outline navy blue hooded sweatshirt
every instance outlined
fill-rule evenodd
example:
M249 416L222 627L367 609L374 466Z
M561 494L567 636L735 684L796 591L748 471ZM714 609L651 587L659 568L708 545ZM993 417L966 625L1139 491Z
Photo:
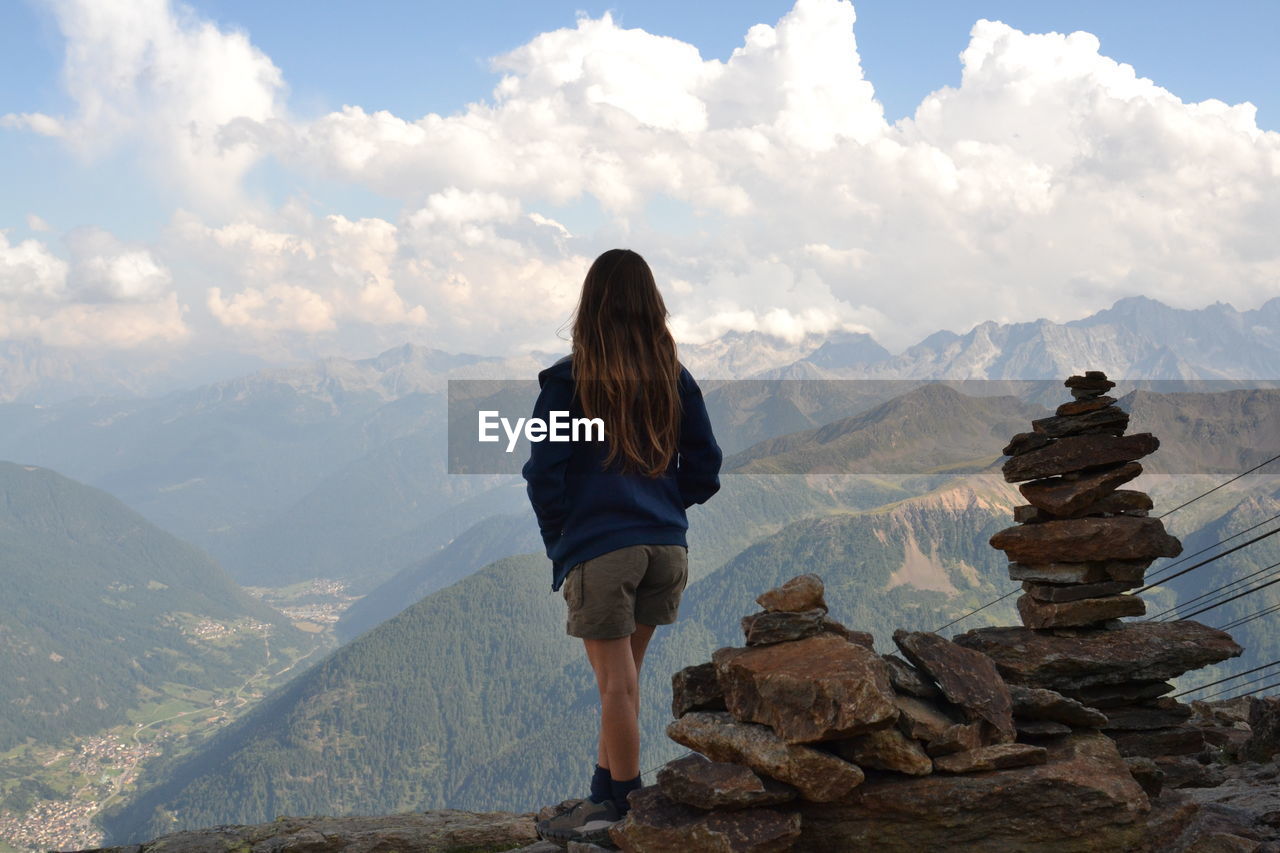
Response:
M705 501L718 491L722 453L715 440L700 389L688 371L681 366L678 385L682 414L678 448L665 474L655 478L602 468L608 449L607 441L532 442L530 457L522 472L553 571L552 592L559 590L569 570L577 564L628 545L686 545L687 507ZM551 411L568 411L573 418L584 416L575 392L568 355L538 374L541 389L532 416L549 422Z

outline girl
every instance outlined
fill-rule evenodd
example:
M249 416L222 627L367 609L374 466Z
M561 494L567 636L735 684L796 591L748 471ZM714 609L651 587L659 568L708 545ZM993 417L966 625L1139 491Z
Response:
M568 609L566 633L581 638L595 675L601 703L601 725L590 797L571 810L538 825L544 839L601 841L610 825L628 813L627 794L639 787L638 675L654 626L674 623L687 578L686 509L718 492L722 453L714 438L699 387L678 361L664 303L648 265L637 252L616 248L599 256L586 274L573 325L571 354L539 373L541 391L532 416L546 420L553 411L569 411L571 416L603 419L604 441L534 442L523 475L553 570L552 591L562 590Z

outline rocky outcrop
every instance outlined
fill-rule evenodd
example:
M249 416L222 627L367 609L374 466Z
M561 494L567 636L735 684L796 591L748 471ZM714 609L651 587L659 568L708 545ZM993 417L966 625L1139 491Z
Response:
M383 853L390 850L417 851L421 853L475 853L510 850L536 843L535 814L481 813L451 810L374 817L282 817L270 823L244 826L227 826L175 833L138 845L108 848L97 853L227 853L232 850L247 853Z
M1125 849L1142 838L1150 799L1112 742L1095 728L1107 721L1105 713L1045 687L1010 687L993 657L928 632L897 631L893 638L901 656L876 654L867 641L828 632L772 643L718 649L711 663L685 669L673 679L673 720L667 736L699 754L670 762L658 772L658 784L633 795L628 818L612 830L613 839L622 850L739 851L754 850L1044 850ZM824 609L819 579L807 575L761 596L757 602L769 609L742 624L749 641L758 619L768 614L807 614ZM722 695L725 710L694 710Z

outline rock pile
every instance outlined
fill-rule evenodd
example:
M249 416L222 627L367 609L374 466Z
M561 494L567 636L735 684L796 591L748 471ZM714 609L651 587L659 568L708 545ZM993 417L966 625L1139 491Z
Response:
M1190 723L1193 708L1165 695L1174 690L1171 678L1243 653L1228 634L1189 620L1121 622L1119 617L1144 614L1142 599L1123 591L1142 585L1146 568L1157 558L1179 555L1182 545L1148 514L1153 502L1145 493L1117 488L1142 472L1137 459L1157 449L1159 442L1152 434L1123 435L1129 418L1106 394L1115 384L1094 370L1065 380L1076 399L1059 407L1055 416L1033 422L1033 432L1016 435L1004 452L1011 457L1002 468L1007 481L1016 482L1029 503L1014 510L1017 525L995 534L990 543L1008 555L1010 577L1024 582L1018 608L1025 628L980 628L955 637L956 644L988 654L1006 681L1020 689L1050 689L1106 716L1100 726L1147 781L1168 773L1172 784L1202 777L1198 763L1188 757L1204 750L1206 727ZM1154 759L1157 770L1136 759Z
M1124 436L1130 416L1115 405L1116 400L1104 394L1116 385L1101 372L1091 371L1064 381L1075 399L1058 407L1055 416L1033 421L1033 432L1016 434L1003 452L1010 457L1002 469L1007 482L1017 482L1027 505L1016 507L1014 518L1018 525L996 534L990 544L1008 555L1010 578L1023 582L1024 594L1016 601L1022 621L1029 629L1093 625L1146 612L1142 599L1121 593L1142 585L1145 570L1156 558L1177 556L1182 551L1179 541L1166 533L1160 520L1147 517L1153 503L1146 493L1118 488L1143 473L1139 459L1157 450L1160 442L1149 433Z
M1095 728L1108 720L1103 714L1049 689L1009 688L990 657L927 632L894 632L898 654L877 654L868 635L847 629L828 616L821 582L815 575L802 575L756 599L764 609L741 620L746 645L717 649L710 662L687 668L673 676L673 716L667 735L695 752L662 767L655 785L632 794L628 818L613 830L613 840L625 851L911 850L1080 850L1086 836L1124 850L1141 839L1150 802L1112 743Z

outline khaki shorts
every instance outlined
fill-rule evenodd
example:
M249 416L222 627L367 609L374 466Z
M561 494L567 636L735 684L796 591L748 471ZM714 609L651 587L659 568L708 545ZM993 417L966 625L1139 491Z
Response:
M666 625L676 621L679 603L687 581L687 547L679 545L634 545L615 550L573 566L562 584L562 593L568 606L566 630L570 636L593 639L611 639L632 635L637 624Z

